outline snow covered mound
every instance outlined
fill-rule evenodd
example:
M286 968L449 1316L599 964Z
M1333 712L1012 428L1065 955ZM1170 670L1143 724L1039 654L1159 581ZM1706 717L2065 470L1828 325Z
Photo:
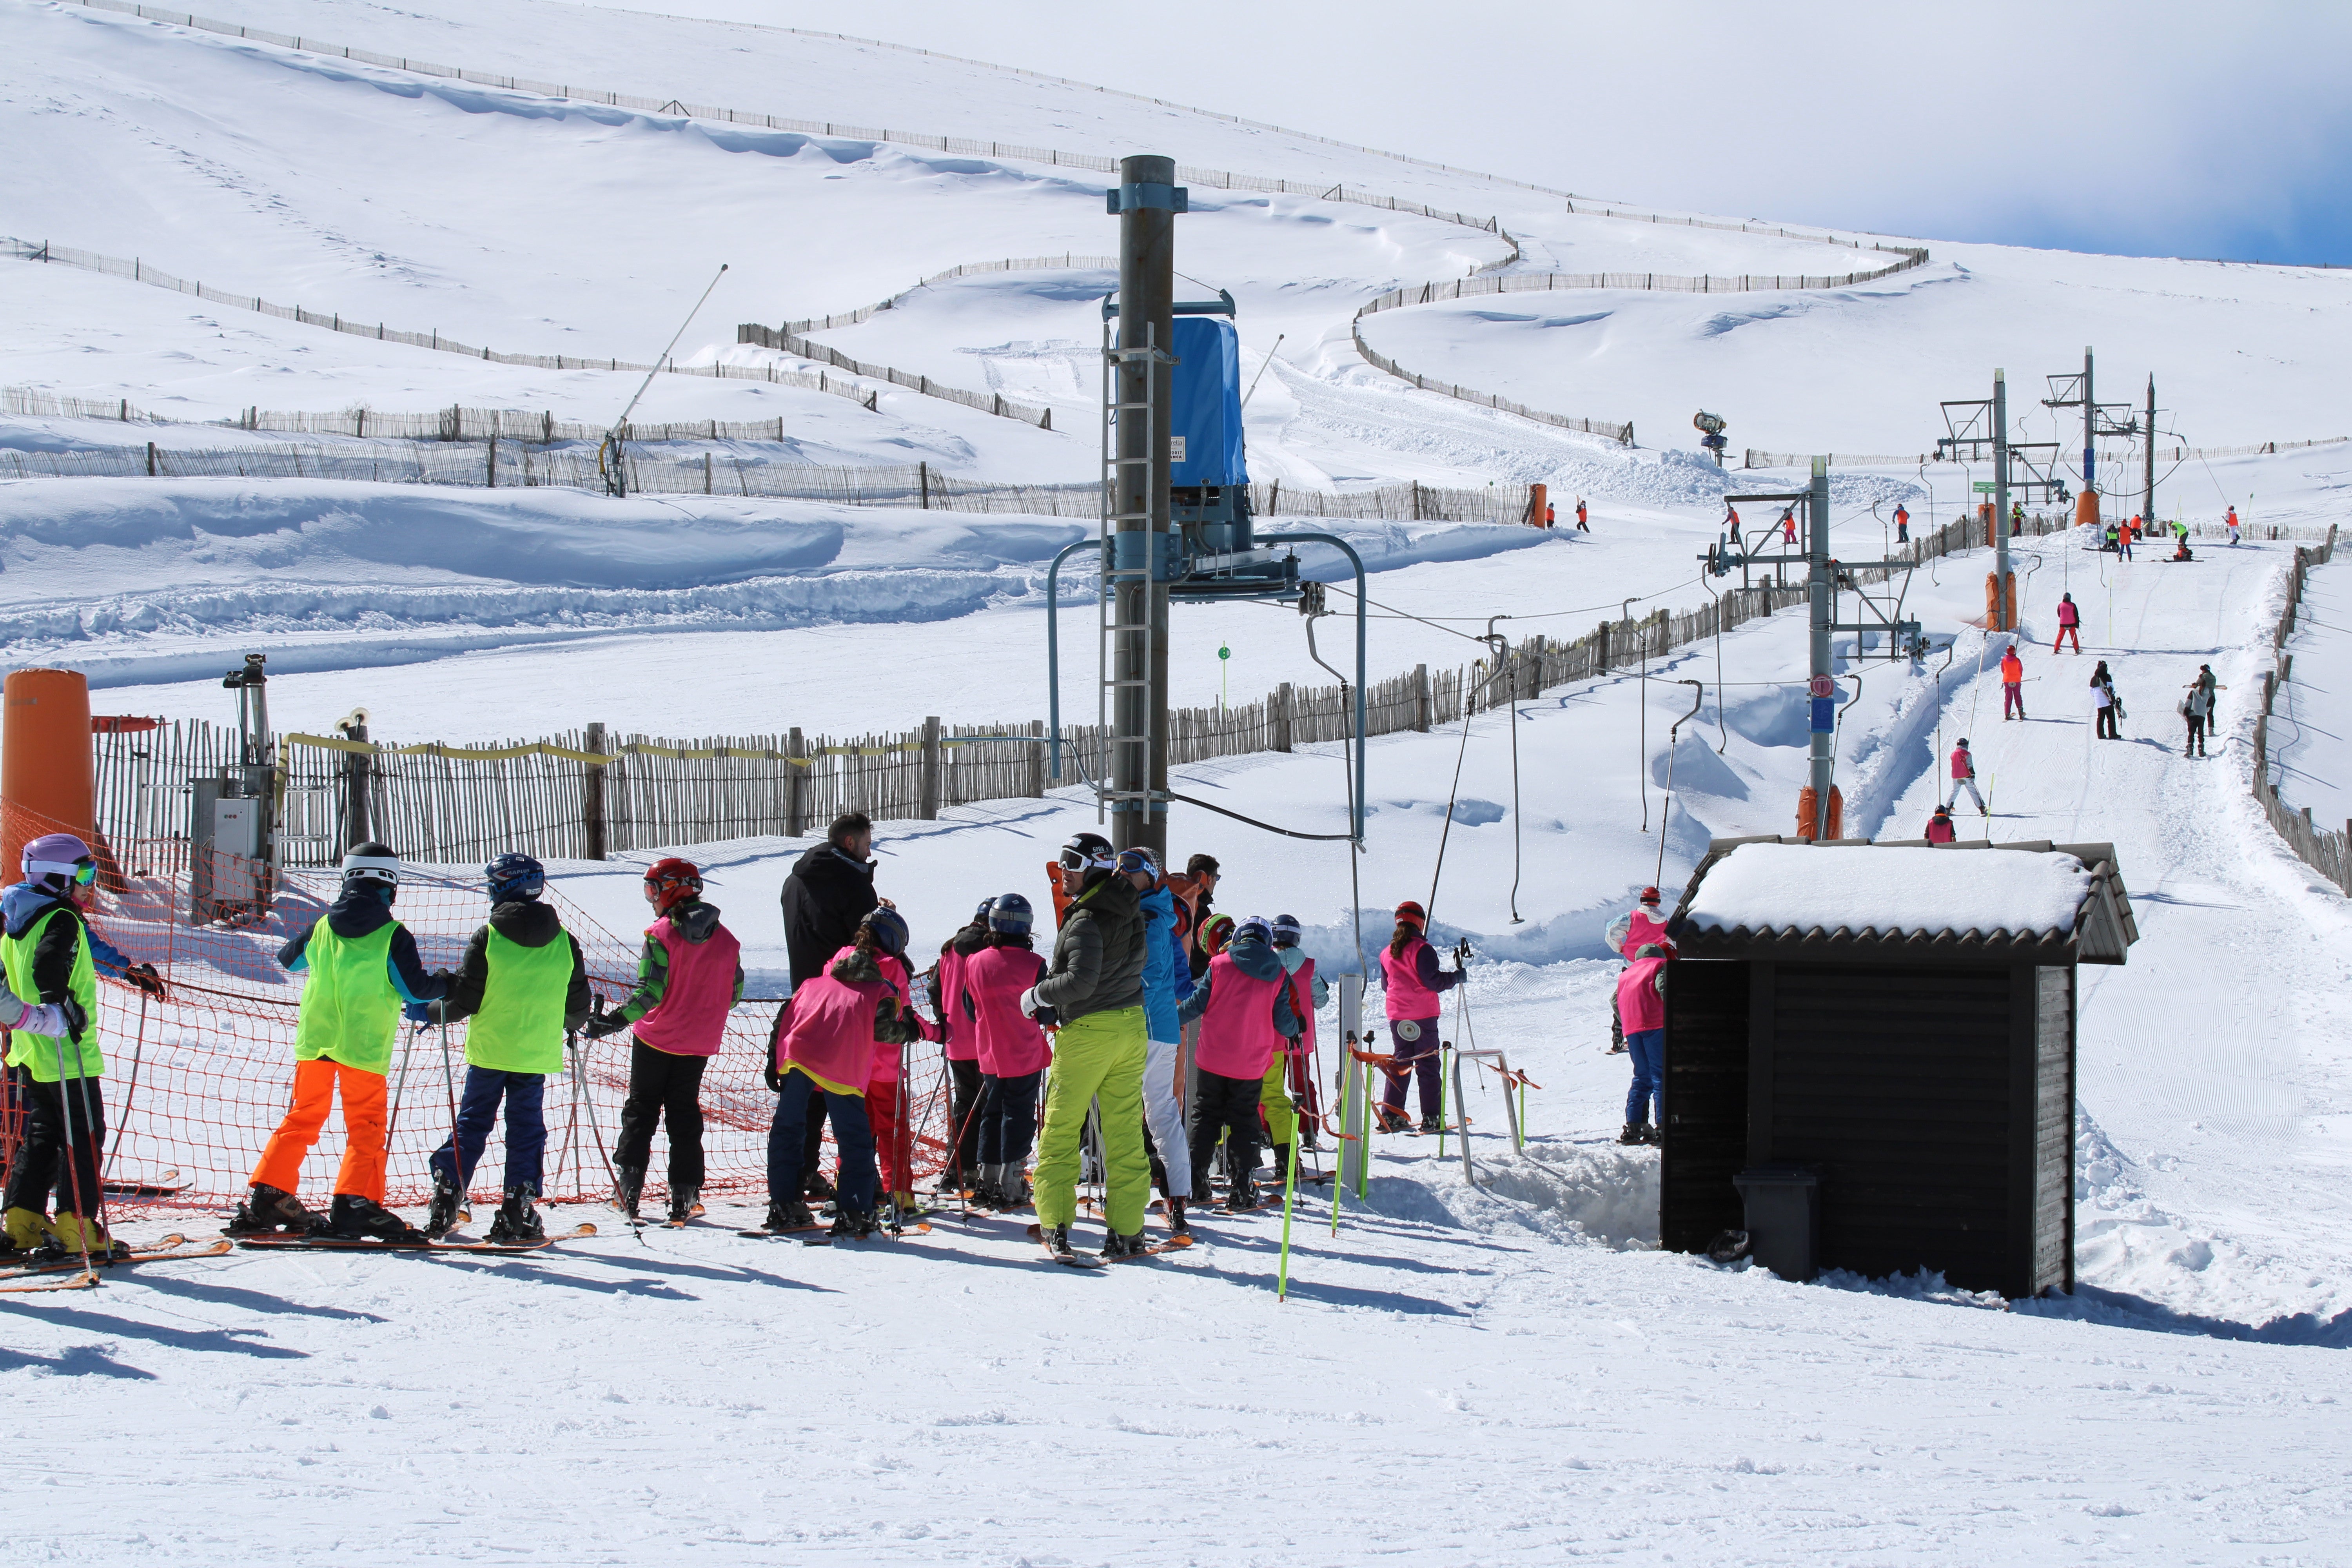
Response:
M2094 879L2076 856L2062 852L2009 851L1991 855L1921 847L1876 847L1842 852L1834 847L1748 843L1730 851L1706 873L1680 918L1702 931L1851 931L1857 934L2072 932Z

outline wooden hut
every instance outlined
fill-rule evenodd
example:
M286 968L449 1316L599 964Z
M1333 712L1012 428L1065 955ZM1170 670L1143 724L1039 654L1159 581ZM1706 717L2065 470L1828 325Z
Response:
M1831 1267L1874 1277L1938 1269L1952 1285L2020 1298L2073 1286L2076 964L2125 963L2137 927L2110 844L1821 844L1770 837L1715 841L1668 922L1679 956L1667 969L1661 1239L1666 1248L1704 1252L1727 1231L1748 1231L1757 1259L1794 1279Z

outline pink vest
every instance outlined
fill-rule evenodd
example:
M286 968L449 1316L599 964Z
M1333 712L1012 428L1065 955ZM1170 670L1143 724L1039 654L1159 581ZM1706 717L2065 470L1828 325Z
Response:
M709 1058L717 1054L730 1011L740 952L739 941L720 923L703 942L689 942L677 933L668 916L647 928L646 934L661 942L667 956L667 974L662 1000L632 1026L632 1033L640 1043L667 1053Z
M1275 1026L1273 1013L1276 997L1287 979L1255 980L1241 972L1223 952L1212 961L1208 973L1211 994L1203 1014L1195 1058L1199 1069L1234 1079L1261 1079L1285 1038Z
M1401 956L1382 948L1381 961L1383 973L1386 1017L1391 1020L1419 1020L1435 1017L1441 1010L1438 995L1420 983L1417 969L1418 953L1429 945L1418 935L1409 940Z
M1651 943L1671 946L1664 921L1652 915L1643 908L1638 907L1630 917L1627 936L1621 952L1622 955L1630 959L1644 945Z
M1289 977L1290 998L1294 1013L1303 1025L1303 1031L1296 1047L1285 1047L1295 1055L1304 1055L1312 1051L1316 1043L1316 1014L1313 1004L1313 988L1316 972L1315 961L1310 957L1304 960L1296 973Z
M1974 777L1971 754L1965 749L1956 748L1950 755L1951 776L1956 780Z
M2057 608L2058 621L2063 626L2074 626L2079 624L2079 609L2072 601L2062 600Z
M958 952L951 945L940 953L934 973L933 997L938 1014L944 1022L945 1055L949 1060L976 1061L978 1054L976 1036L971 1020L965 1018L961 1012L963 975L970 956Z
M1619 1016L1622 1030L1628 1034L1664 1027L1664 1000L1654 984L1658 972L1670 960L1656 957L1634 961L1620 974L1616 993Z
M1045 973L1045 961L1033 951L1014 946L991 947L963 958L961 973L961 995L970 996L975 1016L964 1016L961 994L956 1001L957 1028L970 1032L982 1074L999 1078L1018 1078L1042 1069L1050 1064L1051 1053L1044 1028L1021 1014L1018 998Z
M776 1065L780 1070L794 1065L826 1088L841 1093L864 1094L871 1082L878 1051L873 1030L877 1002L893 990L889 981L854 985L832 976L830 962L825 970L801 985L793 994L776 1047ZM895 1075L897 1046L884 1047L890 1053Z

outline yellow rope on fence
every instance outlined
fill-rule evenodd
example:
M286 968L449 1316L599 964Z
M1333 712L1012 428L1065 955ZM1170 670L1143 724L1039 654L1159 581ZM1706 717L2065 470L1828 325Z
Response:
M923 750L924 742L918 741L875 747L829 746L816 748L805 758L771 750L723 747L701 749L668 747L649 743L629 743L608 754L591 753L542 742L510 747L461 747L432 742L399 747L384 747L364 742L298 733L283 736L283 744L372 755L423 755L461 760L500 761L539 754L597 766L609 765L631 755L656 756L675 760L758 759L809 767L815 758L828 755L877 756ZM1029 739L1025 737L942 737L943 743L971 740Z

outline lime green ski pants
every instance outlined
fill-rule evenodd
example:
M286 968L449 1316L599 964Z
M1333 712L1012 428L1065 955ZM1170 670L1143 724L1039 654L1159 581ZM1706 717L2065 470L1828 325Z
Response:
M1106 1223L1121 1236L1141 1231L1149 1198L1150 1169L1143 1144L1142 1080L1147 1053L1145 1014L1139 1006L1087 1015L1062 1026L1055 1035L1034 1183L1035 1213L1042 1226L1067 1226L1075 1220L1084 1123L1090 1105L1098 1100L1106 1181Z

